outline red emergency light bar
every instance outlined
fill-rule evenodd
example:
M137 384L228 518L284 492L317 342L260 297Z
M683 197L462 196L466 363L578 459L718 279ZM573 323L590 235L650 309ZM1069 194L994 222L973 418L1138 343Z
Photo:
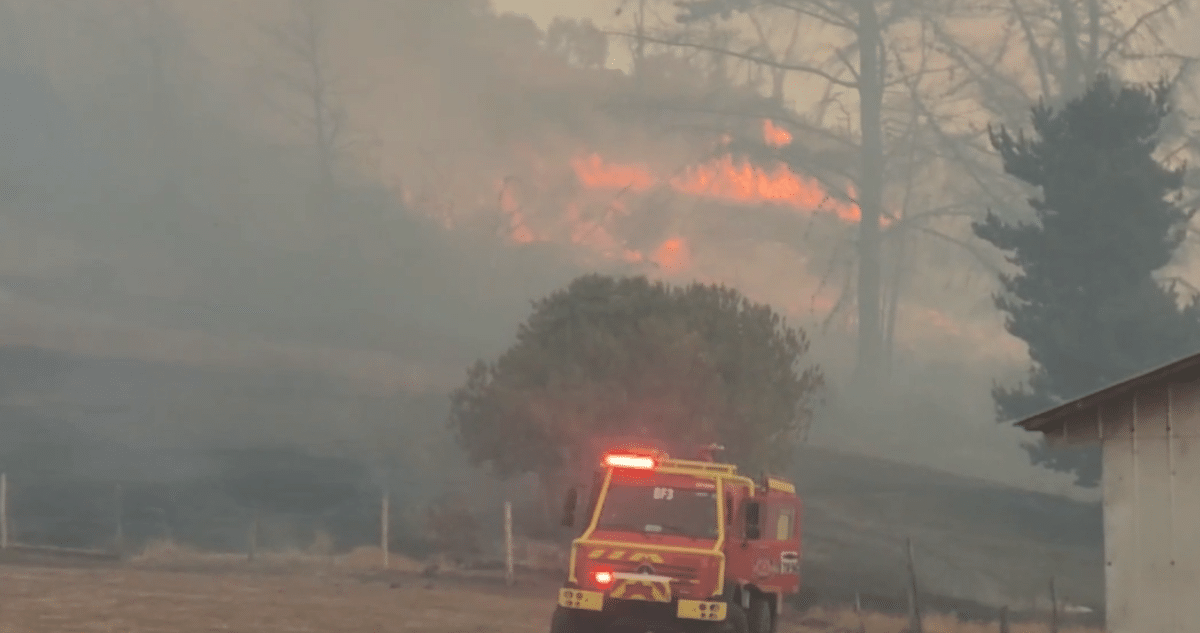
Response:
M648 456L624 454L609 454L604 457L605 466L614 467L632 468L643 469L653 469L656 465L654 458Z

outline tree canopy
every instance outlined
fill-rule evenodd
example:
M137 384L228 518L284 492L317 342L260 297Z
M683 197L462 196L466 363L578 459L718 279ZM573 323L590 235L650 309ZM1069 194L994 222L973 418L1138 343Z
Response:
M632 434L684 443L720 441L726 448L726 458L750 468L777 467L786 463L799 434L807 428L825 383L818 365L804 366L809 345L805 330L791 326L769 306L755 303L724 285L669 286L642 276L617 278L592 274L576 278L567 287L533 303L533 312L518 330L515 343L494 362L477 361L468 371L466 383L453 393L449 423L474 464L489 464L500 477L531 473L550 477L570 461L582 459L591 439L601 436Z
M1200 310L1194 297L1185 305L1173 283L1165 284L1154 275L1172 260L1194 212L1179 206L1184 169L1170 169L1156 160L1159 129L1170 112L1168 84L1129 86L1100 75L1084 94L1057 111L1042 105L1033 109L1034 139L1011 135L1004 127L990 137L1001 156L1007 173L1041 190L1041 197L1028 200L1038 222L1007 225L991 214L973 227L977 236L1006 251L1019 272L999 277L1004 292L995 299L996 306L1007 314L1007 331L1027 343L1032 364L1029 382L1012 388L998 386L992 391L998 416L1004 422L1024 417L1191 353L1200 348ZM1099 449L1050 449L1043 442L1028 447L1033 463L1075 474L1080 485L1094 487L1100 479Z

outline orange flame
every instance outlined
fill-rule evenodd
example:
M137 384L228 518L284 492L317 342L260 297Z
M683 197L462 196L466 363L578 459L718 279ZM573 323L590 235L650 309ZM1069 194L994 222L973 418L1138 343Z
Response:
M598 252L611 257L616 257L629 263L635 263L644 261L645 257L640 253L626 247L604 226L600 222L583 219L578 205L574 203L569 203L567 209L566 219L571 231L570 239L573 244L589 247Z
M630 189L636 191L644 191L654 186L657 180L646 165L638 164L623 164L607 163L599 154L594 153L586 157L572 159L572 165L577 176L582 184L589 188L616 189Z
M776 204L807 212L829 213L843 221L854 223L860 220L857 204L833 198L817 180L793 172L783 163L767 169L727 155L690 168L675 177L659 176L647 162L609 162L598 153L579 154L569 161L578 182L586 189L596 191L619 190L643 193L662 186L687 195L717 199L736 204ZM607 201L605 212L587 217L582 208L591 206L585 201L565 202L565 213L543 227L544 222L531 222L515 191L498 182L501 209L508 217L507 235L515 242L524 243L561 239L606 258L631 263L653 263L670 275L693 267L693 254L685 237L675 235L646 252L630 249L612 229L613 216L628 214L621 200ZM792 134L768 119L762 121L763 143L775 147L783 147L793 142ZM532 202L528 212L536 214L544 203Z
M782 164L769 171L746 162L737 163L728 155L688 169L683 175L668 179L668 184L681 193L720 199L741 204L766 203L781 204L804 210L829 212L846 222L857 222L861 216L856 204L835 199L814 179L796 174ZM648 165L641 163L619 163L607 161L594 152L584 157L577 157L571 161L577 178L585 187L593 189L626 189L638 192L649 190L661 182ZM791 143L792 135L766 118L763 122L763 139L767 144L778 147Z
M769 145L773 147L782 147L790 144L792 140L792 134L784 129L778 127L769 119L764 119L763 124L763 133L764 141Z
M814 180L797 175L782 165L770 172L747 163L735 164L731 156L726 156L700 166L689 169L685 175L671 180L672 187L684 193L717 198L739 203L766 202L784 204L801 209L830 211L840 219L851 222L858 221L860 214L856 205L835 200Z
M681 237L672 237L662 243L653 255L652 261L667 271L674 273L690 267L691 261L690 249L686 241Z
M857 222L860 216L858 205L833 199L816 180L792 173L784 164L768 171L748 163L735 163L732 157L727 156L690 168L683 174L667 181L673 188L682 193L719 199L740 204L769 203L788 205L798 209L830 212L846 222ZM589 188L602 189L629 189L642 192L659 184L660 180L644 165L633 163L618 163L606 162L596 153L586 157L571 161L579 181Z

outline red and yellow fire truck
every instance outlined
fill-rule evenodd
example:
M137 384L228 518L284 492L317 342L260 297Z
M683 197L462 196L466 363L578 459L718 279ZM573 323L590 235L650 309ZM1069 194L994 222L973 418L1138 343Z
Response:
M660 451L623 451L606 453L593 477L587 506L578 524L583 533L572 542L568 577L559 592L558 605L551 621L551 633L598 633L614 627L629 631L696 630L723 631L730 633L774 633L786 596L799 591L800 530L801 505L793 484L781 478L764 475L759 482L738 473L736 465L714 462L712 452L721 448L712 445L695 460L675 459ZM580 488L568 488L562 524L574 528Z

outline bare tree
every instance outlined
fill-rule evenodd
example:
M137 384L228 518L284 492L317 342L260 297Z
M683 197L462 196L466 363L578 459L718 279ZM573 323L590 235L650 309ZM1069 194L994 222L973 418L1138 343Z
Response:
M891 348L907 245L913 239L933 239L954 247L979 264L980 271L996 269L995 255L981 250L958 228L946 226L955 219L976 217L987 209L1016 209L1025 193L1002 176L986 138L986 124L998 116L1005 122L1022 121L1040 94L1055 99L1078 92L1096 72L1134 64L1163 68L1173 64L1178 77L1188 66L1185 58L1170 51L1161 30L1187 0L1165 0L1128 9L1108 0L981 0L971 3L930 0L682 0L678 28L657 34L623 33L659 45L717 53L769 70L771 85L754 87L774 97L776 107L742 114L771 117L797 135L833 147L844 157L854 156L853 165L830 159L830 152L812 152L812 143L797 143L775 156L793 168L823 180L830 189L850 191L860 210L854 259L858 338L857 375L871 379ZM788 77L819 86L820 99L799 109L783 105L778 98ZM722 45L696 36L695 23L740 21L744 38ZM980 36L980 19L996 25L994 37ZM891 242L892 274L885 280L881 271ZM940 191L912 185L917 181L938 182ZM807 40L797 47L795 33Z
M545 46L549 51L570 63L585 68L602 68L607 63L608 53L608 38L588 19L574 20L561 17L555 18L547 28L545 36Z
M342 99L345 78L335 70L330 58L329 32L330 28L329 9L332 5L324 0L289 0L289 13L281 24L260 24L260 29L280 57L269 75L269 82L278 89L274 105L277 112L288 118L309 141L315 157L314 211L328 209L335 201L339 163L352 142L347 126L347 115Z
M1081 95L1094 77L1103 72L1127 78L1157 79L1158 73L1177 74L1187 66L1191 58L1172 48L1165 38L1167 29L1186 14L1190 0L1140 0L1129 4L1106 0L977 0L970 11L1004 26L990 41L977 38L930 15L927 24L935 33L939 48L963 70L958 85L960 90L972 89L974 98L1008 123L1024 122L1029 106L1041 98L1054 106Z
M631 40L630 50L632 61L632 73L640 88L644 75L646 56L647 15L648 5L653 0L621 0L615 13L619 16L628 9L632 9L633 33Z
M682 11L677 20L685 26L675 33L645 38L660 44L711 52L770 69L770 94L776 106L769 116L799 134L821 139L854 159L852 166L830 161L828 154L816 155L799 142L778 156L792 168L817 177L852 196L860 211L855 248L856 278L855 283L858 335L857 376L868 384L875 380L885 356L885 338L882 263L885 188L890 177L886 163L906 129L917 122L897 108L885 108L885 95L907 96L913 84L909 76L900 77L894 58L913 54L904 35L919 21L921 10L936 10L909 0L829 2L825 0L686 0L677 3ZM753 37L720 45L694 37L692 24L745 18ZM782 106L782 96L788 75L799 75L802 81L821 84L823 96L804 114ZM819 37L801 48L796 47L800 32ZM909 75L932 72L928 62L910 71Z

